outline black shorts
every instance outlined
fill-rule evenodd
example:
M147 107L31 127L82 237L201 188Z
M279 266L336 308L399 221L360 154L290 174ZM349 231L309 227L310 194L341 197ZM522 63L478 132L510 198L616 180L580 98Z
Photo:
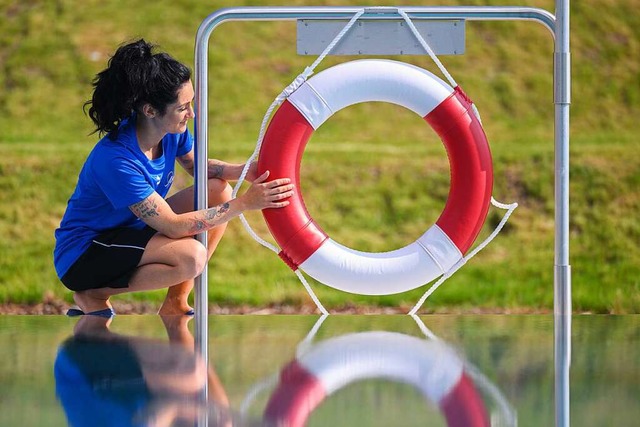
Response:
M141 259L147 244L157 231L149 227L143 229L123 228L112 229L97 236L86 251L81 255L62 278L62 283L69 289L73 291L79 291L102 288L126 288L132 275L136 269Z

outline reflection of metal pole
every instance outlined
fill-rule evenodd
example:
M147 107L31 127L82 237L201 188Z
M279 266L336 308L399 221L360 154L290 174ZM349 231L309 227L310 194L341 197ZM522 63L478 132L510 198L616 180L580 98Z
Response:
M556 314L554 327L555 331L554 354L555 376L555 411L556 427L570 427L570 379L571 341L571 315Z

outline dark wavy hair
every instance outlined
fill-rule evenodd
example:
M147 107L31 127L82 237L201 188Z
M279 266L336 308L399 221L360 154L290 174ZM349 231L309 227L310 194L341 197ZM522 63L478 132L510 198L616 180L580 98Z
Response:
M121 122L143 105L148 103L162 115L166 112L166 106L177 101L177 93L180 87L191 79L191 70L187 67L164 52L154 52L156 46L147 42L143 39L120 46L109 60L107 68L97 74L93 81L94 92L91 99L85 102L83 109L93 121L96 127L92 133L107 134L114 138Z

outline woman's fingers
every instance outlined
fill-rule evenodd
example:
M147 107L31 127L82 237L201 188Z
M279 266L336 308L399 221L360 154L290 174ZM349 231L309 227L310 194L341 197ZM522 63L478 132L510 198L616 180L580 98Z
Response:
M272 199L275 200L279 200L284 199L290 197L294 194L293 189L292 187L287 190L285 190L281 192L273 193Z
M294 186L295 185L291 184L285 183L287 184L283 184L276 186L270 187L266 187L267 189L267 194L277 194L293 190ZM265 184L266 185L270 183Z
M253 183L257 183L256 184L264 182L268 177L270 172L268 170L254 180L253 179Z
M263 185L264 185L268 188L273 188L278 187L292 183L290 182L292 181L288 178L278 178L280 179L275 179L264 183Z
M294 194L294 184L281 184L268 190L267 197L268 207L280 207L287 206L289 203L288 198ZM286 182L290 181L287 178Z

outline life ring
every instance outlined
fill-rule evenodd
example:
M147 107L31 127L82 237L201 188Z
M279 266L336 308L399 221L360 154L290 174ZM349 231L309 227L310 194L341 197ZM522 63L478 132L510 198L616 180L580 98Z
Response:
M488 142L480 121L471 110L471 102L458 86L456 90L428 71L409 64L390 60L368 59L344 63L327 69L302 84L276 111L265 134L259 156L258 167L260 173L269 169L271 178L290 177L296 185L296 192L286 208L262 210L271 233L281 248L280 256L294 271L299 268L320 282L340 290L364 295L382 295L402 292L422 286L449 270L461 260L476 238L485 220L489 208L493 182L492 161ZM402 248L390 252L370 253L352 250L330 239L307 212L300 189L300 163L304 149L313 132L334 113L350 105L371 101L383 101L406 107L423 117L440 137L448 154L451 178L448 198L444 209L436 223L414 242Z
M453 350L439 341L427 341L411 336L393 332L374 331L361 333L348 334L322 342L286 366L281 372L278 384L271 395L264 412L264 419L275 426L302 427L316 407L332 394L344 387L355 382L368 379L385 379L410 385L419 390L426 400L438 406L449 427L488 427L490 423L485 404L471 377L466 373L463 362Z

